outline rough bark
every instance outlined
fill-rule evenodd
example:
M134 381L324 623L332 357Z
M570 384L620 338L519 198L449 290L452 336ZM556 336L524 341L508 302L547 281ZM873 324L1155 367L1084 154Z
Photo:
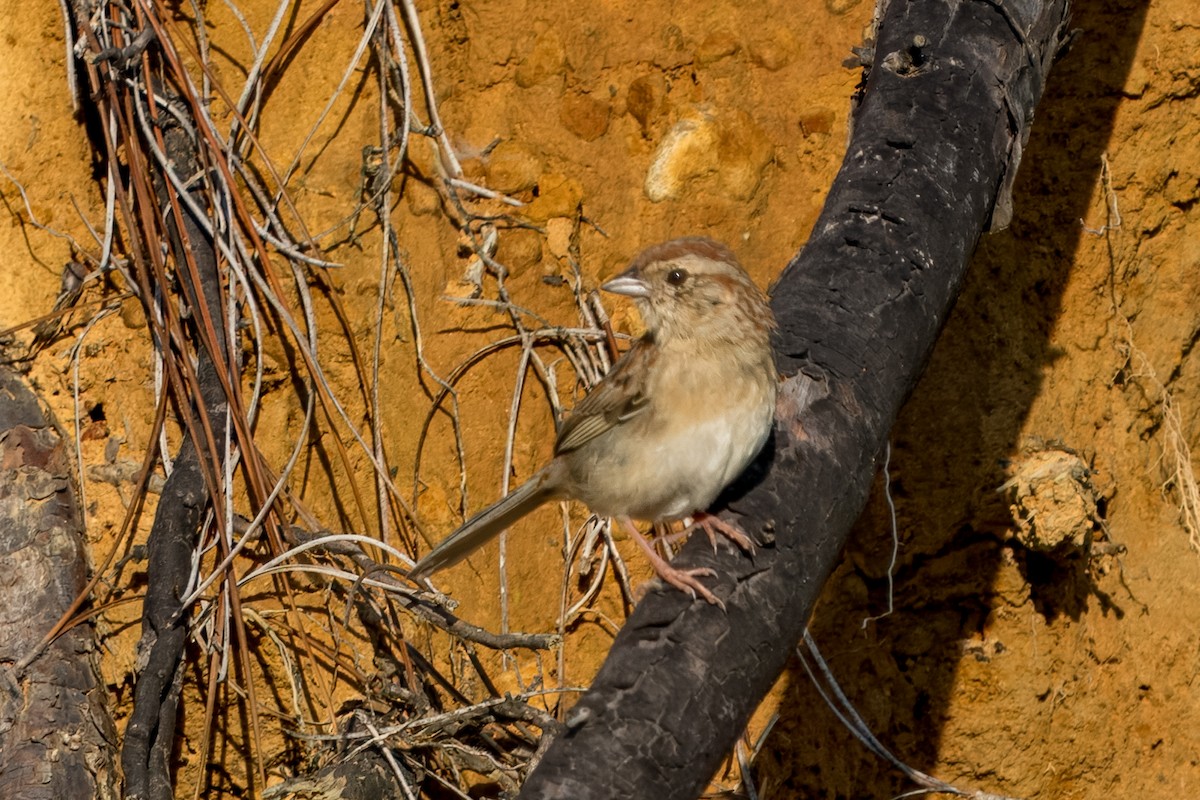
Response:
M94 630L84 623L68 629L42 650L42 641L85 588L87 573L81 519L63 441L42 412L32 392L11 372L0 366L0 665L0 799L116 798L116 774L113 768L116 739L97 669Z
M745 528L769 542L751 558L726 549L714 555L703 540L690 543L678 561L717 569L716 592L727 604L727 613L674 592L653 592L640 604L620 634L592 687L569 714L567 732L553 743L522 789L521 797L582 799L619 797L692 798L698 796L781 671L808 620L813 604L865 502L879 454L899 409L919 377L982 231L1006 224L1011 211L1010 187L1046 76L1067 35L1067 0L979 0L972 2L893 0L879 11L874 55L843 165L805 250L786 268L772 296L778 321L777 364L785 377L773 444L758 474L727 498Z
M182 606L192 570L192 557L200 539L201 527L211 494L202 459L214 460L208 446L196 440L206 418L215 444L225 442L228 400L218 374L218 363L225 363L223 323L214 324L216 355L203 346L196 346L198 397L203 412L192 409L193 421L174 459L172 472L165 482L147 541L147 590L144 602L139 657L144 665L137 678L133 707L121 752L126 798L168 800L174 796L171 759L174 748L185 652L191 615ZM181 282L192 308L221 309L219 277L213 243L184 206L182 227L170 219L172 254L184 277ZM197 161L195 145L179 127L166 127L166 154L175 164L194 166ZM173 190L161 176L155 181L164 205ZM196 271L189 280L185 268L189 254ZM198 203L204 201L201 190L194 193Z

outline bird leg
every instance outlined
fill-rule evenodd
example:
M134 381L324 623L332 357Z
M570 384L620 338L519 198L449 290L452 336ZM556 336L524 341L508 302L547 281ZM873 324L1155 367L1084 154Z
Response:
M698 596L724 610L726 605L698 580L699 577L715 577L717 573L710 568L679 569L672 566L656 552L652 544L637 529L629 518L622 516L621 521L648 558L656 574L667 583L678 590L690 594L694 599Z
M716 534L720 533L731 541L747 554L753 556L755 549L753 542L737 524L727 522L719 517L702 511L694 515L692 523L682 532L686 535L698 527L704 530L715 552L717 548Z

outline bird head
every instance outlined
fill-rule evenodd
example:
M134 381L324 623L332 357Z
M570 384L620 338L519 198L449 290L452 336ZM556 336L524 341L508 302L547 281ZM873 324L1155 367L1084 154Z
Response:
M627 269L603 285L603 290L633 297L650 333L659 343L743 340L749 336L766 338L775 324L765 296L742 267L730 249L721 243L702 237L686 237L651 246L635 257Z

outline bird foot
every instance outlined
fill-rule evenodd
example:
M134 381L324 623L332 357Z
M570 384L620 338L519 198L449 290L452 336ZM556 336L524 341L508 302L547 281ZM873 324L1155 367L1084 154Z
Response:
M755 552L755 546L747 534L738 526L706 512L699 512L693 518L693 522L684 530L685 535L698 527L705 532L715 553L717 548L716 534L720 533L731 541L747 554L753 556Z
M657 553L652 545L636 528L629 519L623 519L623 523L646 555L657 575L668 584L678 590L689 594L694 599L699 597L725 611L725 604L700 582L699 577L716 577L717 573L712 568L696 568L680 569L674 567Z

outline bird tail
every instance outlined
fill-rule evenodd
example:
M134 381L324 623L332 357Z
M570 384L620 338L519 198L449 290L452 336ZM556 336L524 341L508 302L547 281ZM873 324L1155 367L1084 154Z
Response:
M542 470L516 489L470 519L421 559L409 573L409 578L419 580L460 561L517 521L544 503L554 498L557 494L550 476L552 465Z

